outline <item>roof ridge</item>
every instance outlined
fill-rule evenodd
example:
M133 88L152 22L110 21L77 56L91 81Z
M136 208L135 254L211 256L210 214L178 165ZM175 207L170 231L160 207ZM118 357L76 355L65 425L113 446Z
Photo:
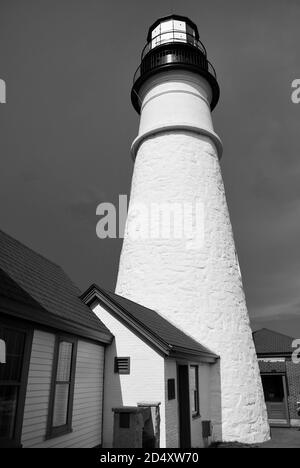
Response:
M150 309L150 308L143 305L138 302L132 301L132 300L118 294L114 292L110 292L114 295L132 303L133 305L137 305L153 313L153 312L163 319L178 330L179 331L199 345L200 344L203 346L199 341L185 331L175 323L168 317L168 319L166 316L154 309Z
M164 343L169 347L171 346L172 347L173 346L164 339L156 332L151 329L140 320L137 318L130 312L121 305L115 300L109 296L108 295L108 299L114 303L114 305L123 311L131 317L134 321L138 322L139 325L146 329L151 335L156 336L158 340ZM115 295L124 299L127 299L122 296L120 296L110 291L103 290L103 289L97 286L97 287L105 297L107 297L107 293L115 294ZM151 309L147 309L153 312L156 312ZM134 303L135 304L140 305L140 304L129 301ZM140 306L143 307L145 306Z
M265 327L264 327L252 333L254 334L260 331L265 330L272 333L283 336L283 337L290 338L292 340L296 339L295 338L289 335L287 335L283 333L279 332L275 330L270 329Z
M204 345L192 336L185 331L175 323L171 320L159 312L134 301L109 290L106 290L96 284L92 284L88 290L82 296L82 297L93 289L97 289L109 300L113 302L116 306L122 310L127 314L134 320L149 331L152 335L157 336L159 340L164 342L173 347L175 346L185 348L184 346L176 345L169 343L157 332L150 328L146 324L125 308L118 302L118 298L125 301L130 302L133 306L137 306L142 308L148 311L152 314L156 314L159 318L163 320L183 335L190 340L197 346L203 348L204 353L216 355L208 346Z
M27 250L38 256L47 262L51 263L53 265L59 269L63 271L64 271L62 267L55 262L49 259L35 250L19 240L9 234L1 229L0 228L0 233L7 237L14 242L20 245Z

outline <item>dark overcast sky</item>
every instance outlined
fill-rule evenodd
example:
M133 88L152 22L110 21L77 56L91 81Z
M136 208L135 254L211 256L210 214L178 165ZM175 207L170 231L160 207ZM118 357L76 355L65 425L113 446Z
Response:
M144 44L148 27L159 17L173 12L188 16L198 25L201 39L206 45L210 59L216 68L221 89L221 100L213 115L215 127L224 142L224 154L221 162L227 196L244 282L249 310L255 327L265 326L300 337L300 331L300 106L291 103L291 82L300 76L299 46L300 40L300 0L203 0L169 1L31 0L0 0L0 77L7 82L7 104L0 106L0 228L62 266L82 290L94 281L112 290L115 285L121 240L99 240L96 236L96 207L101 201L117 202L118 194L129 193L133 165L129 153L131 142L137 133L138 118L129 101L132 76L139 63L139 54Z

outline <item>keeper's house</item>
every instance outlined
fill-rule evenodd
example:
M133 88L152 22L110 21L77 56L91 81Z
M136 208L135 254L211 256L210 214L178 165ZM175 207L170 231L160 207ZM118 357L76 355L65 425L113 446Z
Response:
M300 402L300 364L293 363L292 359L292 355L295 349L292 345L294 338L279 333L268 329L262 329L253 333L253 336L259 363L270 426L300 426L300 417L297 412L297 402Z
M200 447L210 442L211 421L218 421L221 406L211 408L210 398L211 392L218 392L212 368L219 365L218 357L155 312L93 285L80 298L80 292L59 267L0 231L0 447L147 447Z
M0 365L0 447L81 447L96 446L101 443L102 429L103 372L105 345L112 341L112 335L87 306L78 297L80 292L59 267L21 244L0 231L0 337L6 348L5 359Z

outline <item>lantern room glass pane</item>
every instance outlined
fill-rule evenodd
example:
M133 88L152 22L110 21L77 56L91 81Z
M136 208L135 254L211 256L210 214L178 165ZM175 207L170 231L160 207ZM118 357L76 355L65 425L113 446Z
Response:
M183 42L187 42L186 27L186 23L182 21L174 20L174 25L173 23L174 31L174 40Z
M166 21L161 23L161 43L173 42L174 39L173 34L173 22L171 19L170 21Z
M195 31L190 27L183 21L176 20L170 19L161 23L152 30L151 37L151 47L152 49L160 45L165 43L176 42L187 42L194 43Z
M161 35L160 37L161 30L161 26L160 24L154 29L153 30L151 35L152 39L151 44L151 48L155 48L156 46L160 45Z
M187 25L186 31L187 35L187 42L193 45L196 45L195 32L195 31L191 26Z

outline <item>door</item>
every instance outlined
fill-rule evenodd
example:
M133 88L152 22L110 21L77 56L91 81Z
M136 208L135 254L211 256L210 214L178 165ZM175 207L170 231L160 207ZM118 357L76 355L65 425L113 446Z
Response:
M0 317L0 338L5 342L6 352L6 362L0 364L0 447L19 447L21 439L21 432L27 380L31 342L31 333L24 329L4 324Z
M286 378L284 375L272 374L263 374L262 379L263 387L269 420L275 424L288 424L289 421L287 399Z
M178 365L177 371L178 375L178 389L179 411L179 420L180 442L180 448L191 448L191 423L189 395L189 370L187 365Z

